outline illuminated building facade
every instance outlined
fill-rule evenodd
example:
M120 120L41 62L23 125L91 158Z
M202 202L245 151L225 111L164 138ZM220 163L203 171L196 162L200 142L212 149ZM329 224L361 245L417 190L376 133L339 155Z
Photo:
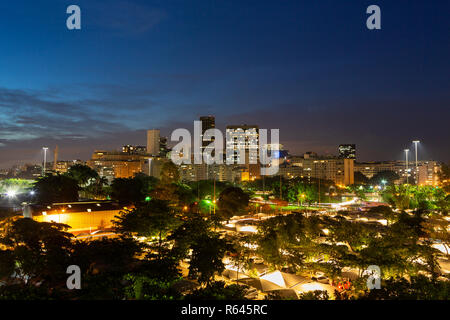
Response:
M421 161L418 166L418 185L429 186L439 186L440 182L439 174L441 169L441 166L438 162L434 161Z
M68 231L75 234L81 232L101 230L109 229L113 227L112 222L115 218L124 208L120 206L117 203L109 201L96 201L94 202L79 202L55 203L46 206L32 205L27 205L23 211L23 216L26 218L31 218L36 221L41 222L53 222L66 224L70 226Z
M152 129L147 131L147 153L150 155L154 156L158 156L160 153L160 130L158 129Z
M95 151L92 156L91 160L87 161L87 165L97 171L101 176L106 178L110 181L115 178L129 178L135 176L136 174L144 171L145 165L148 161L149 156L138 154L131 154L123 152L111 151Z
M258 126L254 125L231 125L226 127L226 145L227 153L226 158L228 163L239 163L240 157L239 150L244 150L246 159L245 158L245 163L257 164L259 156L259 130Z
M290 177L294 177L294 174L299 175L302 177L310 179L311 178L329 180L339 185L350 185L354 183L354 159L344 159L332 157L320 157L310 151L302 156L295 156L291 157L286 161L292 166L302 167L301 173L298 171L293 172L293 170L289 171L285 169L281 169L283 165L280 166L281 172L286 171L286 174L290 172Z
M230 164L238 164L241 162L241 169L243 173L241 181L253 180L260 178L259 147L259 127L255 125L243 125L231 125L226 127L226 162ZM244 159L241 159L240 150L243 150Z
M126 145L122 147L122 151L123 153L132 154L146 154L146 147L144 146L140 146Z
M97 201L93 202L54 203L46 206L32 205L27 205L23 211L24 218L31 218L36 221L41 222L53 222L66 224L70 226L68 232L75 233L109 229L113 227L112 221L124 208L118 205L117 203L109 201Z
M344 159L356 159L356 145L354 144L341 144L338 149L339 153L339 158Z

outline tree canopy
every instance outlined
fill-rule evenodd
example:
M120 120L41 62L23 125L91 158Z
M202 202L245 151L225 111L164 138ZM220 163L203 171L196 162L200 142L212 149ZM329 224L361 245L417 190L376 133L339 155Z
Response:
M79 189L80 189L76 180L70 177L63 175L47 175L37 180L33 187L33 191L35 192L35 198L37 203L42 204L49 204L57 202L74 202L78 201L78 193Z
M241 188L237 187L228 187L221 192L218 199L218 207L220 211L221 216L226 220L227 220L233 216L238 215L245 213L244 209L248 206L249 200L249 196Z

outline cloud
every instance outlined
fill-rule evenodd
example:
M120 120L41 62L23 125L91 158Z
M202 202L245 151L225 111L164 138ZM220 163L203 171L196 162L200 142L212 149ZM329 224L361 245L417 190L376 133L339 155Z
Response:
M51 146L59 145L62 157L69 159L87 159L95 149L117 149L123 144L146 144L145 130L151 128L160 128L163 134L169 135L173 128L181 126L191 128L193 120L203 113L205 109L212 109L211 105L189 103L179 97L185 96L176 90L168 90L150 86L128 86L113 84L79 84L66 87L53 87L41 90L17 89L0 87L0 143L3 150L0 154L0 165L4 166L19 162L39 162L39 149L45 145ZM169 94L176 102L166 99Z
M70 136L79 138L96 136L106 133L127 128L126 125L122 124L120 115L112 113L106 116L106 109L112 105L107 101L98 101L66 98L66 101L61 98L57 98L53 95L46 95L46 91L35 92L35 91L0 88L0 139L4 141L24 140L45 137L51 137L58 138Z

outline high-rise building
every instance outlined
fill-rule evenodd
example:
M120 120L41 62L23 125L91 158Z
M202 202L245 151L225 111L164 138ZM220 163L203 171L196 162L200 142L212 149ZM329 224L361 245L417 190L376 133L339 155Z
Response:
M341 183L344 185L353 185L354 183L354 159L349 158L345 158L343 164L343 177L342 174L338 175L340 178ZM342 171L342 167L338 168L338 172L341 173L340 168Z
M342 144L340 145L339 146L339 158L344 159L356 159L356 145L354 144Z
M206 130L215 128L215 117L210 115L211 116L201 116L200 119L202 127L201 137L202 143L202 148L201 146L202 154L204 150L213 140L214 142L214 138L210 141L203 141L203 136Z
M53 171L56 172L58 159L59 151L59 149L57 145L56 146L54 150L54 158L53 167Z
M229 125L226 129L226 163L232 163L239 164L244 167L241 168L249 180L260 178L260 173L261 167L259 161L259 127L255 125L245 125ZM243 152L244 159L241 159L241 150L245 150Z
M441 183L440 182L439 174L441 170L441 166L438 162L434 161L420 161L418 168L418 172L417 174L418 178L416 184L421 185L437 186Z
M160 151L160 130L158 129L152 129L147 131L147 153L151 155L155 156L159 155Z
M238 163L240 158L239 150L245 150L245 164L255 164L258 162L259 154L259 127L255 125L245 125L231 125L227 126L226 131L227 162L229 161L233 161L233 163ZM228 150L232 151L234 152L228 152Z

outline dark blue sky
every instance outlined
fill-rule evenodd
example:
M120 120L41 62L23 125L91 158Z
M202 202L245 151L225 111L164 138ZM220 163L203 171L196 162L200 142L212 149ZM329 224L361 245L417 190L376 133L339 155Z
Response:
M145 128L160 128L167 136L175 128L183 127L193 130L193 120L202 115L213 114L220 129L229 124L250 123L265 128L280 128L281 143L294 154L310 151L335 155L338 143L356 143L360 160L401 159L404 147L410 147L413 139L422 140L421 157L450 161L450 76L450 2L445 0L425 1L399 0L344 1L340 0L280 1L182 1L48 0L34 1L0 1L0 167L26 161L36 162L42 159L40 147L59 145L62 159L88 158L95 149L115 149L124 144L145 144ZM66 7L71 4L80 5L82 15L82 30L69 32L66 27ZM372 4L380 5L382 14L382 30L371 31L366 28L366 8Z

